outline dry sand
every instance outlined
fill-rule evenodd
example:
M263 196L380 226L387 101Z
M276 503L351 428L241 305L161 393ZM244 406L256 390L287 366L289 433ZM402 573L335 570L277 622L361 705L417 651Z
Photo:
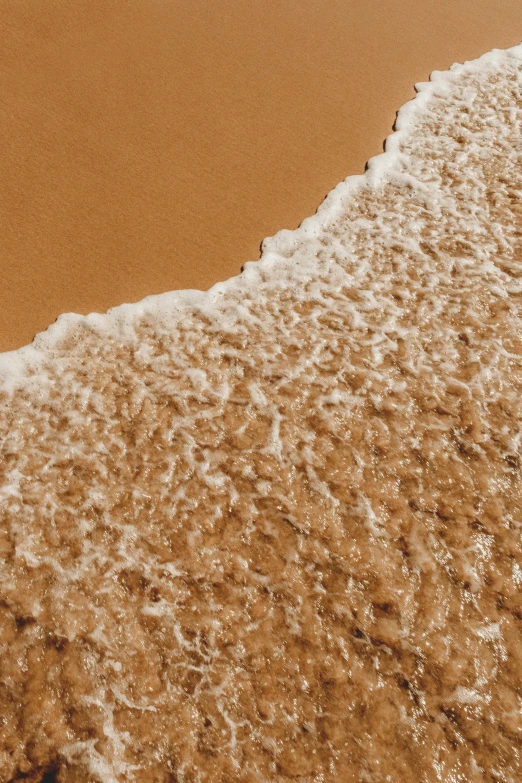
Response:
M367 159L380 152L397 108L413 95L413 83L427 78L430 71L517 43L522 37L521 5L515 0L402 0L384 3L379 0L221 0L216 3L198 0L42 0L33 4L0 0L2 54L0 70L1 122L0 217L3 277L0 292L0 351L23 345L64 311L85 313L175 288L205 288L238 272L243 261L258 258L260 240L283 227L292 228L314 211L327 191L348 174L361 172Z

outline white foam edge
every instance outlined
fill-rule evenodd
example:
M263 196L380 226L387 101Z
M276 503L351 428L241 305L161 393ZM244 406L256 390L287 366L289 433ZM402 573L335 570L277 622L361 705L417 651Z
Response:
M383 182L392 180L394 174L405 174L397 164L401 161L400 148L419 113L423 111L432 96L440 94L463 73L481 66L499 65L506 57L522 60L522 43L506 49L494 49L473 60L453 64L447 71L432 71L428 81L415 84L416 95L398 110L393 132L384 141L384 152L370 159L363 174L348 176L329 192L314 215L305 218L297 229L284 229L262 241L260 260L246 262L239 274L216 284L206 291L186 289L148 296L136 303L115 306L103 314L93 313L84 316L74 313L63 313L44 331L37 334L31 343L14 350L0 353L0 382L4 390L13 392L21 384L28 368L33 368L74 328L85 328L103 333L119 329L142 316L167 315L172 319L193 310L208 311L225 294L246 284L253 285L276 263L284 260L306 241L317 237L345 207L347 198L353 198L361 188L377 189Z

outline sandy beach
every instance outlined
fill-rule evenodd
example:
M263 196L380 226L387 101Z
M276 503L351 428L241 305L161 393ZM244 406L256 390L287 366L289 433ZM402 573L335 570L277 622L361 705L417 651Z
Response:
M52 0L31 4L1 0L0 11L2 121L0 125L0 232L3 276L0 291L0 351L20 347L64 312L89 313L176 288L204 288L238 273L243 262L258 259L260 241L282 228L294 228L316 209L328 191L347 175L362 172L366 161L380 152L398 108L414 95L413 83L426 80L430 72L477 56L494 47L503 48L518 43L522 35L519 3L514 0L401 1L384 4L375 0L290 0L256 3L237 0L210 2L94 0Z
M522 777L522 544L522 44L499 50L518 36L514 4L406 5L311 3L164 3L3 4L3 288L4 348L23 344L64 310L86 312L133 300L104 314L62 315L29 345L0 355L0 783L517 783ZM478 58L436 72L399 111L383 155L376 154L399 106L430 70L479 54Z

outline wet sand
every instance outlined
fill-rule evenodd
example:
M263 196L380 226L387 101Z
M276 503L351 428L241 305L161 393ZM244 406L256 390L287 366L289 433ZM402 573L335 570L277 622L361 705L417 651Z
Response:
M3 277L0 292L0 350L19 347L63 312L103 311L122 302L177 288L205 288L238 272L244 261L258 258L261 239L284 227L293 228L316 209L324 196L342 177L363 171L365 160L380 152L398 108L413 95L413 83L427 79L429 72L475 57L492 48L512 46L522 38L519 3L514 0L407 1L382 3L372 0L271 1L258 4L244 0L221 0L217 3L104 0L53 0L32 4L1 0L0 131L0 229Z

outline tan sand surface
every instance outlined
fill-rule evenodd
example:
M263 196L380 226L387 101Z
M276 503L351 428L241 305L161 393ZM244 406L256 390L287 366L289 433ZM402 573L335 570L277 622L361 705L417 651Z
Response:
M0 290L0 351L20 346L66 310L85 313L175 288L205 288L238 272L243 261L258 258L261 239L284 227L292 228L314 211L328 190L348 174L361 172L367 159L380 152L397 108L413 95L413 83L427 78L430 71L521 41L522 17L517 0L395 0L385 3L379 0L204 0L39 0L35 2L0 0L0 146L0 216L2 275Z

